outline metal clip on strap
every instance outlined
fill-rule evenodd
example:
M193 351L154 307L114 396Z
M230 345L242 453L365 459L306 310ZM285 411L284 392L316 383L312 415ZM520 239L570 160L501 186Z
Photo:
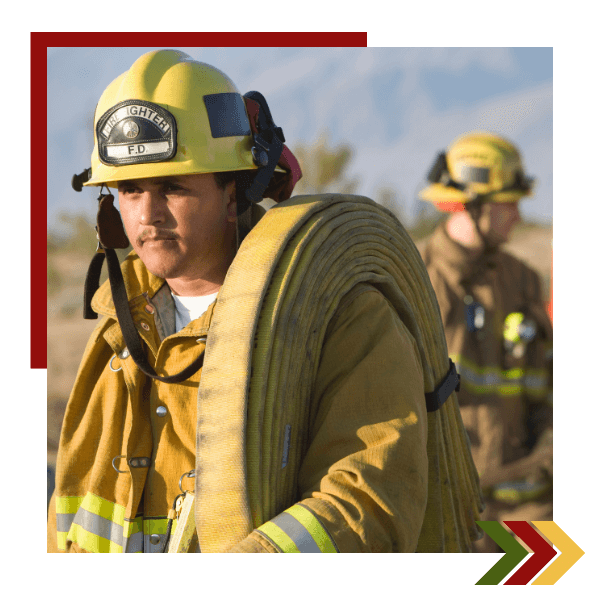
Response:
M459 391L460 387L460 375L457 373L455 364L449 359L450 368L442 382L438 385L434 391L425 394L427 411L429 412L433 412L439 409L445 402L454 390Z

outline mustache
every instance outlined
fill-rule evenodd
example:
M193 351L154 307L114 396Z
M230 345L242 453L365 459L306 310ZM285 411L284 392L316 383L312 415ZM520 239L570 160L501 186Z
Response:
M169 240L175 240L179 237L174 231L168 230L164 230L156 231L144 229L136 238L136 242L141 245L146 241Z

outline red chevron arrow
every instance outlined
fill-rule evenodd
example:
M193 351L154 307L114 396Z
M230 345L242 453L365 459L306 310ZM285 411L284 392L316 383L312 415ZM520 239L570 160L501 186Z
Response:
M503 521L514 533L526 543L533 552L532 556L506 581L504 585L526 585L558 552L550 545L544 539L527 521Z

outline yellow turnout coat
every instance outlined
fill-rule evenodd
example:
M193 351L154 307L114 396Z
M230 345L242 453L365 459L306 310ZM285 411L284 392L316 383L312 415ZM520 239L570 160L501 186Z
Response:
M168 512L180 489L195 489L197 500L196 522L200 551L261 552L370 552L469 551L478 515L479 492L454 394L439 411L427 413L424 397L433 369L423 365L423 341L419 344L378 284L358 280L347 287L326 319L322 339L272 361L267 376L286 360L286 373L307 362L315 365L315 376L309 379L306 406L281 396L282 416L267 405L229 412L227 386L241 375L231 358L237 351L236 331L248 315L227 312L241 286L225 287L206 313L176 333L173 301L167 283L148 272L134 252L121 264L132 315L156 373L169 375L180 371L207 349L204 367L184 383L167 384L144 377L128 354L116 316L108 281L96 292L92 306L102 317L88 343L65 414L57 461L56 484L48 522L48 551L87 552L161 552L164 544ZM289 229L286 219L306 225L293 239L311 236L317 228L305 215L326 215L343 234L339 222L353 206L360 218L374 210L384 220L391 218L362 197L347 205L333 195L325 200L293 199L269 211L263 221L278 219ZM259 261L262 246L252 241L253 230L242 247L227 278L245 275L244 248L251 248L250 259ZM227 459L227 451L247 443L247 463ZM304 295L307 282L292 294L311 305L316 295ZM283 280L274 277L271 286L282 285L291 268L284 254ZM220 356L224 335L233 350ZM293 312L284 319L292 324L303 317ZM437 335L440 353L445 356L443 336ZM272 313L267 299L260 315ZM260 335L254 353L262 357ZM301 254L290 247L290 261ZM265 423L257 434L256 418ZM195 469L195 481L184 475ZM247 500L237 500L239 487ZM253 373L264 365L252 363ZM408 249L419 258L410 240ZM336 253L325 247L327 257Z

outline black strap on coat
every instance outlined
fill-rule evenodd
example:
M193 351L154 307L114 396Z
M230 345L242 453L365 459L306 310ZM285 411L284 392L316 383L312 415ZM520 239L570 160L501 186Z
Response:
M179 373L171 376L159 376L149 363L130 311L128 298L118 258L114 248L125 248L129 245L119 213L113 205L114 197L110 194L101 194L99 198L99 209L97 217L98 249L91 262L87 273L84 288L84 319L97 319L98 315L91 307L92 298L99 287L100 276L105 257L107 262L109 280L114 304L118 320L127 349L138 368L147 376L166 383L179 383L186 380L194 374L203 366L204 352L193 362Z
M189 378L203 366L204 352L187 367L178 374L164 377L157 374L147 360L129 308L129 303L119 262L116 252L112 249L104 249L104 253L98 253L92 261L86 280L86 294L88 290L88 281L93 282L98 280L105 255L107 260L109 279L114 305L125 343L134 362L143 373L148 376L166 383L179 383ZM457 372L455 364L449 359L449 370L443 380L434 391L425 394L427 411L432 412L441 408L453 391L460 391L460 376ZM93 312L87 301L85 309Z
M149 364L129 308L129 302L118 258L114 248L125 248L128 244L120 217L113 205L113 196L100 193L100 208L97 219L98 249L90 264L86 277L84 289L84 319L95 319L99 316L91 307L92 298L98 288L102 268L105 257L107 261L109 281L117 317L127 349L138 368L147 376L166 383L180 383L195 374L203 365L204 352L194 361L179 373L171 376L159 376ZM454 390L458 390L460 385L460 377L457 373L454 363L450 360L450 368L445 378L435 390L425 394L427 411L431 412L439 409ZM244 231L240 232L238 213L238 247L250 226L251 213L249 205L244 212ZM273 138L277 139L282 143L278 136L284 137L279 128L275 128L267 106L266 114ZM247 94L252 98L261 97L257 92Z
M105 249L109 278L113 300L118 320L126 346L137 367L146 375L154 379L167 383L179 383L189 378L203 366L204 352L194 361L179 373L171 376L158 376L148 361L130 311L128 299L118 258L114 249Z
M457 373L455 365L451 359L449 359L450 368L442 382L438 385L434 391L425 394L426 402L427 412L433 412L441 408L441 407L453 392L460 390L460 375Z
M91 307L91 300L99 285L100 275L105 256L107 261L108 271L113 300L119 323L127 349L138 368L146 375L166 383L179 383L189 378L203 366L204 352L186 368L179 373L171 376L158 376L148 361L139 336L129 309L129 303L118 258L114 249L103 248L93 258L86 277L84 292L84 319L95 319L98 315Z

